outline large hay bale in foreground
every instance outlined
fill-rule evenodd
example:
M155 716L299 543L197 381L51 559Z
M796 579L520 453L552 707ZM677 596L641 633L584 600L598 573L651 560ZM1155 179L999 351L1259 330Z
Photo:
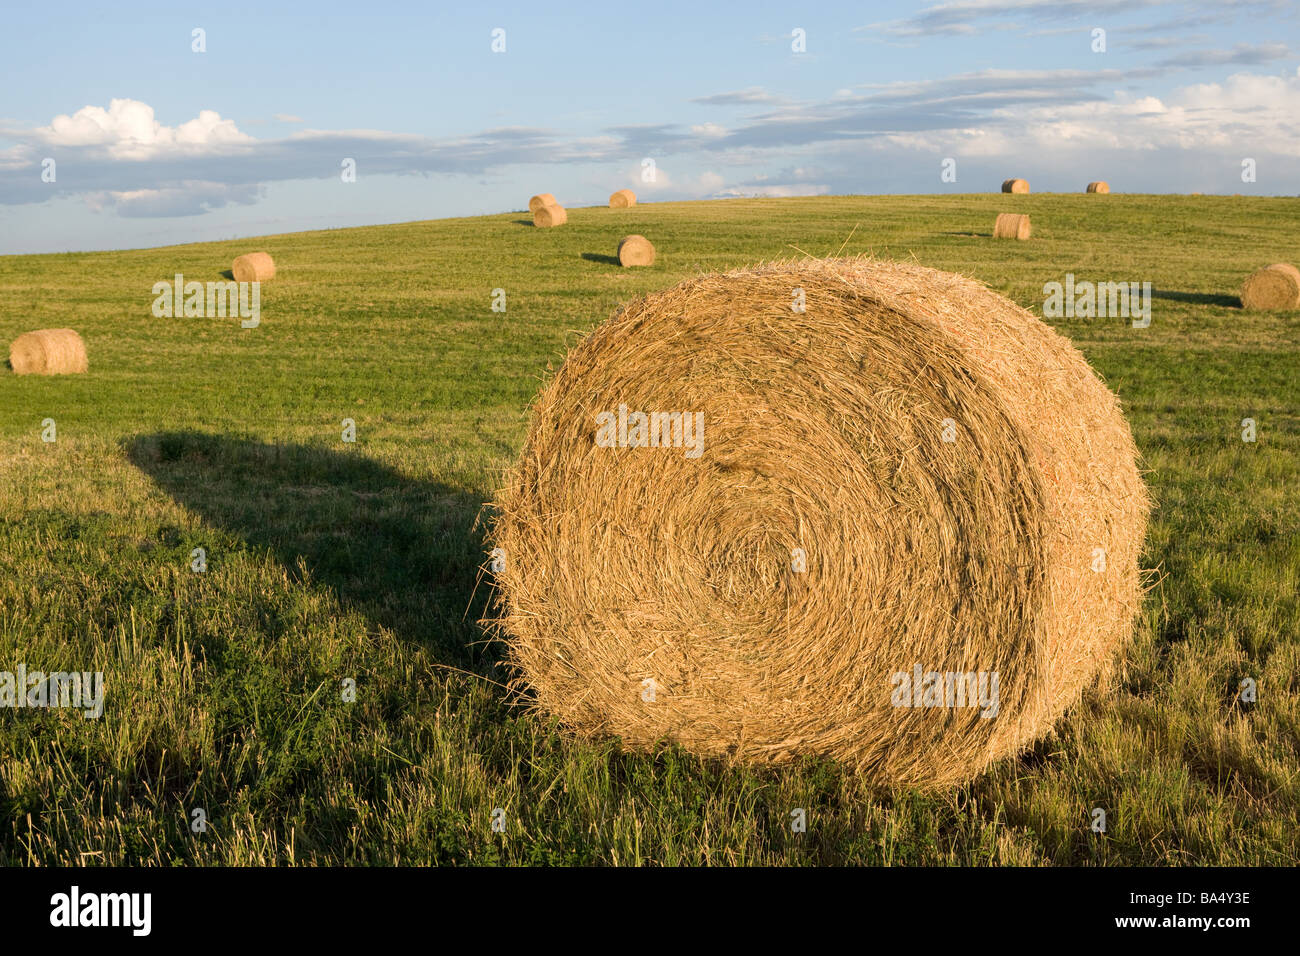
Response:
M993 234L993 238L1008 238L1022 240L1030 239L1031 231L1030 217L1026 214L1019 214L1001 213L996 218Z
M609 208L625 208L635 206L637 202L636 194L631 189L621 189L611 194L609 201Z
M533 195L529 201L528 208L530 213L535 213L540 209L548 205L558 205L556 198L553 194L547 193Z
M235 280L239 282L267 281L275 278L276 270L274 261L270 255L264 252L258 252L238 256L232 264L232 273Z
M562 206L551 204L539 208L534 213L534 226L539 227L551 227L567 223L567 212Z
M1285 263L1276 263L1254 272L1244 281L1241 294L1242 306L1247 309L1280 310L1300 308L1300 271L1295 266Z
M648 266L653 265L656 253L653 244L647 239L640 235L630 235L620 241L617 251L617 257L621 266Z
M1104 181L1095 181L1088 184L1086 188L1086 193L1103 194L1107 194L1111 191L1109 185Z
M1046 734L1129 635L1141 593L1138 565L1148 507L1129 429L1114 398L1068 341L1025 310L969 279L916 266L866 260L806 260L693 279L630 304L580 342L536 400L524 451L497 500L490 537L505 563L496 577L497 633L505 640L519 696L581 736L617 736L637 750L669 739L700 755L760 763L822 753L858 769L876 783L931 787L955 784ZM988 706L957 706L982 673ZM640 413L658 413L648 437Z
M1002 185L1001 190L1004 193L1028 194L1031 191L1027 180L1016 178L1005 180Z
M88 358L84 343L77 332L71 329L47 329L24 333L14 340L10 347L9 361L14 373L45 375L82 373L88 370Z

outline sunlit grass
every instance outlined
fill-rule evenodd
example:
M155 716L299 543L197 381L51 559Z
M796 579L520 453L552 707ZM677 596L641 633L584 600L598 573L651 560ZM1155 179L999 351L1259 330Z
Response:
M1295 863L1300 819L1300 418L1300 314L1245 314L1234 301L1242 276L1271 261L1300 261L1298 200L1106 195L855 197L642 205L629 210L573 209L566 227L536 231L518 214L125 252L0 258L0 340L39 327L76 327L90 348L89 374L48 380L0 372L0 668L104 670L108 708L97 722L70 712L0 711L0 861L14 863L559 863L1168 864ZM498 654L476 624L486 598L479 510L520 448L532 395L568 345L630 297L695 273L807 253L822 257L844 247L966 273L1038 311L1044 282L1076 278L1152 282L1156 292L1150 329L1110 320L1056 322L1124 401L1157 503L1144 563L1160 572L1131 646L1107 683L1092 690L1049 739L952 794L875 793L832 764L814 760L774 772L727 769L670 749L653 757L621 754L613 743L579 743L503 702ZM280 275L263 289L261 327L243 331L237 319L153 319L151 286L174 275L215 282L239 251L271 251ZM627 233L647 235L659 250L653 269L622 270L605 260ZM988 238L999 210L1030 212L1036 238L1025 244ZM1242 677L1258 681L1257 704L1236 699ZM1107 810L1107 834L1089 831L1093 807ZM793 808L807 810L807 833L790 832ZM209 571L191 573L190 553L204 547ZM357 422L357 444L340 441L344 417ZM42 419L57 420L58 441L41 442ZM1240 440L1245 417L1258 422L1258 442ZM211 821L205 834L188 828L196 807ZM507 312L490 311L496 288L506 290ZM505 834L491 832L493 809L504 809ZM346 678L356 680L356 702L341 697Z

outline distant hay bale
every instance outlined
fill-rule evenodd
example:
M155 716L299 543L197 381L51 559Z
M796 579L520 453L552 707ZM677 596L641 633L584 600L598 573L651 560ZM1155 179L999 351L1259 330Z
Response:
M1030 217L1026 214L999 213L996 218L993 234L993 238L1008 238L1022 240L1030 239L1031 232Z
M556 204L552 204L541 207L534 212L534 226L539 227L551 227L567 223L567 213L564 208Z
M637 202L636 194L631 189L621 189L610 195L609 204L609 208L624 208L635 206Z
M656 252L651 242L641 235L629 235L620 242L617 251L617 256L621 266L649 266L654 264Z
M499 549L491 624L505 645L515 696L581 737L616 737L636 751L670 741L702 756L759 764L822 755L841 761L876 784L931 788L955 785L1044 736L1129 638L1141 595L1139 564L1149 504L1120 405L1070 343L1034 315L970 279L909 264L851 259L794 261L699 277L630 303L577 344L535 401L523 452L495 501L488 546Z
M1300 309L1300 271L1295 266L1285 263L1275 263L1253 273L1243 282L1241 298L1244 309L1277 310Z
M276 270L274 261L270 255L264 252L257 252L239 256L233 261L232 272L235 280L239 282L267 281L275 278Z
M1104 181L1096 181L1088 184L1086 188L1087 193L1107 194L1111 191L1109 185Z
M1016 178L1004 180L1001 189L1002 193L1010 193L1027 194L1031 191L1027 180Z
M530 198L528 206L529 212L534 214L540 209L548 205L559 205L555 196L549 193L545 193L535 195Z
M88 360L85 345L77 332L71 329L48 329L23 333L10 345L9 360L14 372L21 375L26 374L46 375L84 373L88 368Z

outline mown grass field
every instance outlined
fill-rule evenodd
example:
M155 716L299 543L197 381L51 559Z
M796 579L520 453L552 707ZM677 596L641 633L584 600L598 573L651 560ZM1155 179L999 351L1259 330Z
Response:
M0 367L0 669L105 671L107 707L98 721L70 711L0 710L0 861L9 864L1292 864L1300 852L1300 313L1244 313L1235 297L1245 273L1274 261L1300 262L1300 199L1110 195L776 198L572 210L566 227L538 231L522 213L135 251L0 258L0 340L41 327L77 327L91 352L88 375L20 378ZM825 760L761 772L706 763L673 749L646 756L579 742L505 702L499 653L476 624L487 602L481 509L523 443L528 401L568 346L628 298L698 272L843 248L967 273L1040 313L1044 283L1065 278L1153 282L1152 325L1136 330L1122 319L1054 320L1124 401L1156 503L1144 565L1159 570L1132 644L1113 673L1059 724L1056 735L952 794L877 793ZM258 248L274 254L280 275L262 288L262 326L241 330L238 319L153 318L151 286L174 275L216 282L236 254ZM626 233L649 236L660 256L652 269L621 270L610 257ZM996 211L1029 211L1036 238L1024 244L990 239ZM1258 703L1236 699L1242 677L1258 681ZM1090 832L1092 807L1107 810L1107 833ZM807 833L791 833L791 809L807 809ZM207 573L189 570L196 547L207 549ZM1256 419L1258 441L1242 442L1242 418ZM342 419L356 420L356 444L341 441ZM195 807L210 820L204 834L188 827ZM56 420L57 441L42 442L43 419ZM506 290L506 313L490 310L496 288ZM504 809L505 833L491 831L493 809ZM344 679L356 680L356 702L343 701Z

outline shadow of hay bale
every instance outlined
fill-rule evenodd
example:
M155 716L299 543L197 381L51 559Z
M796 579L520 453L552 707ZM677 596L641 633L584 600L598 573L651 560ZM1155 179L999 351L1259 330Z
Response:
M588 261L622 267L619 259L615 256L605 254L585 252L581 254L581 258Z
M496 659L482 643L477 610L470 607L484 552L476 521L483 497L441 483L411 478L351 450L337 451L320 446L263 443L239 437L193 432L166 432L135 437L124 448L129 460L175 501L210 522L275 557L293 581L329 586L342 604L406 640L436 647L444 661L462 667ZM485 600L487 586L479 589L478 600Z
M1151 293L1153 298L1194 304L1209 305L1236 308L1242 308L1241 299L1235 295L1196 293L1153 289Z

